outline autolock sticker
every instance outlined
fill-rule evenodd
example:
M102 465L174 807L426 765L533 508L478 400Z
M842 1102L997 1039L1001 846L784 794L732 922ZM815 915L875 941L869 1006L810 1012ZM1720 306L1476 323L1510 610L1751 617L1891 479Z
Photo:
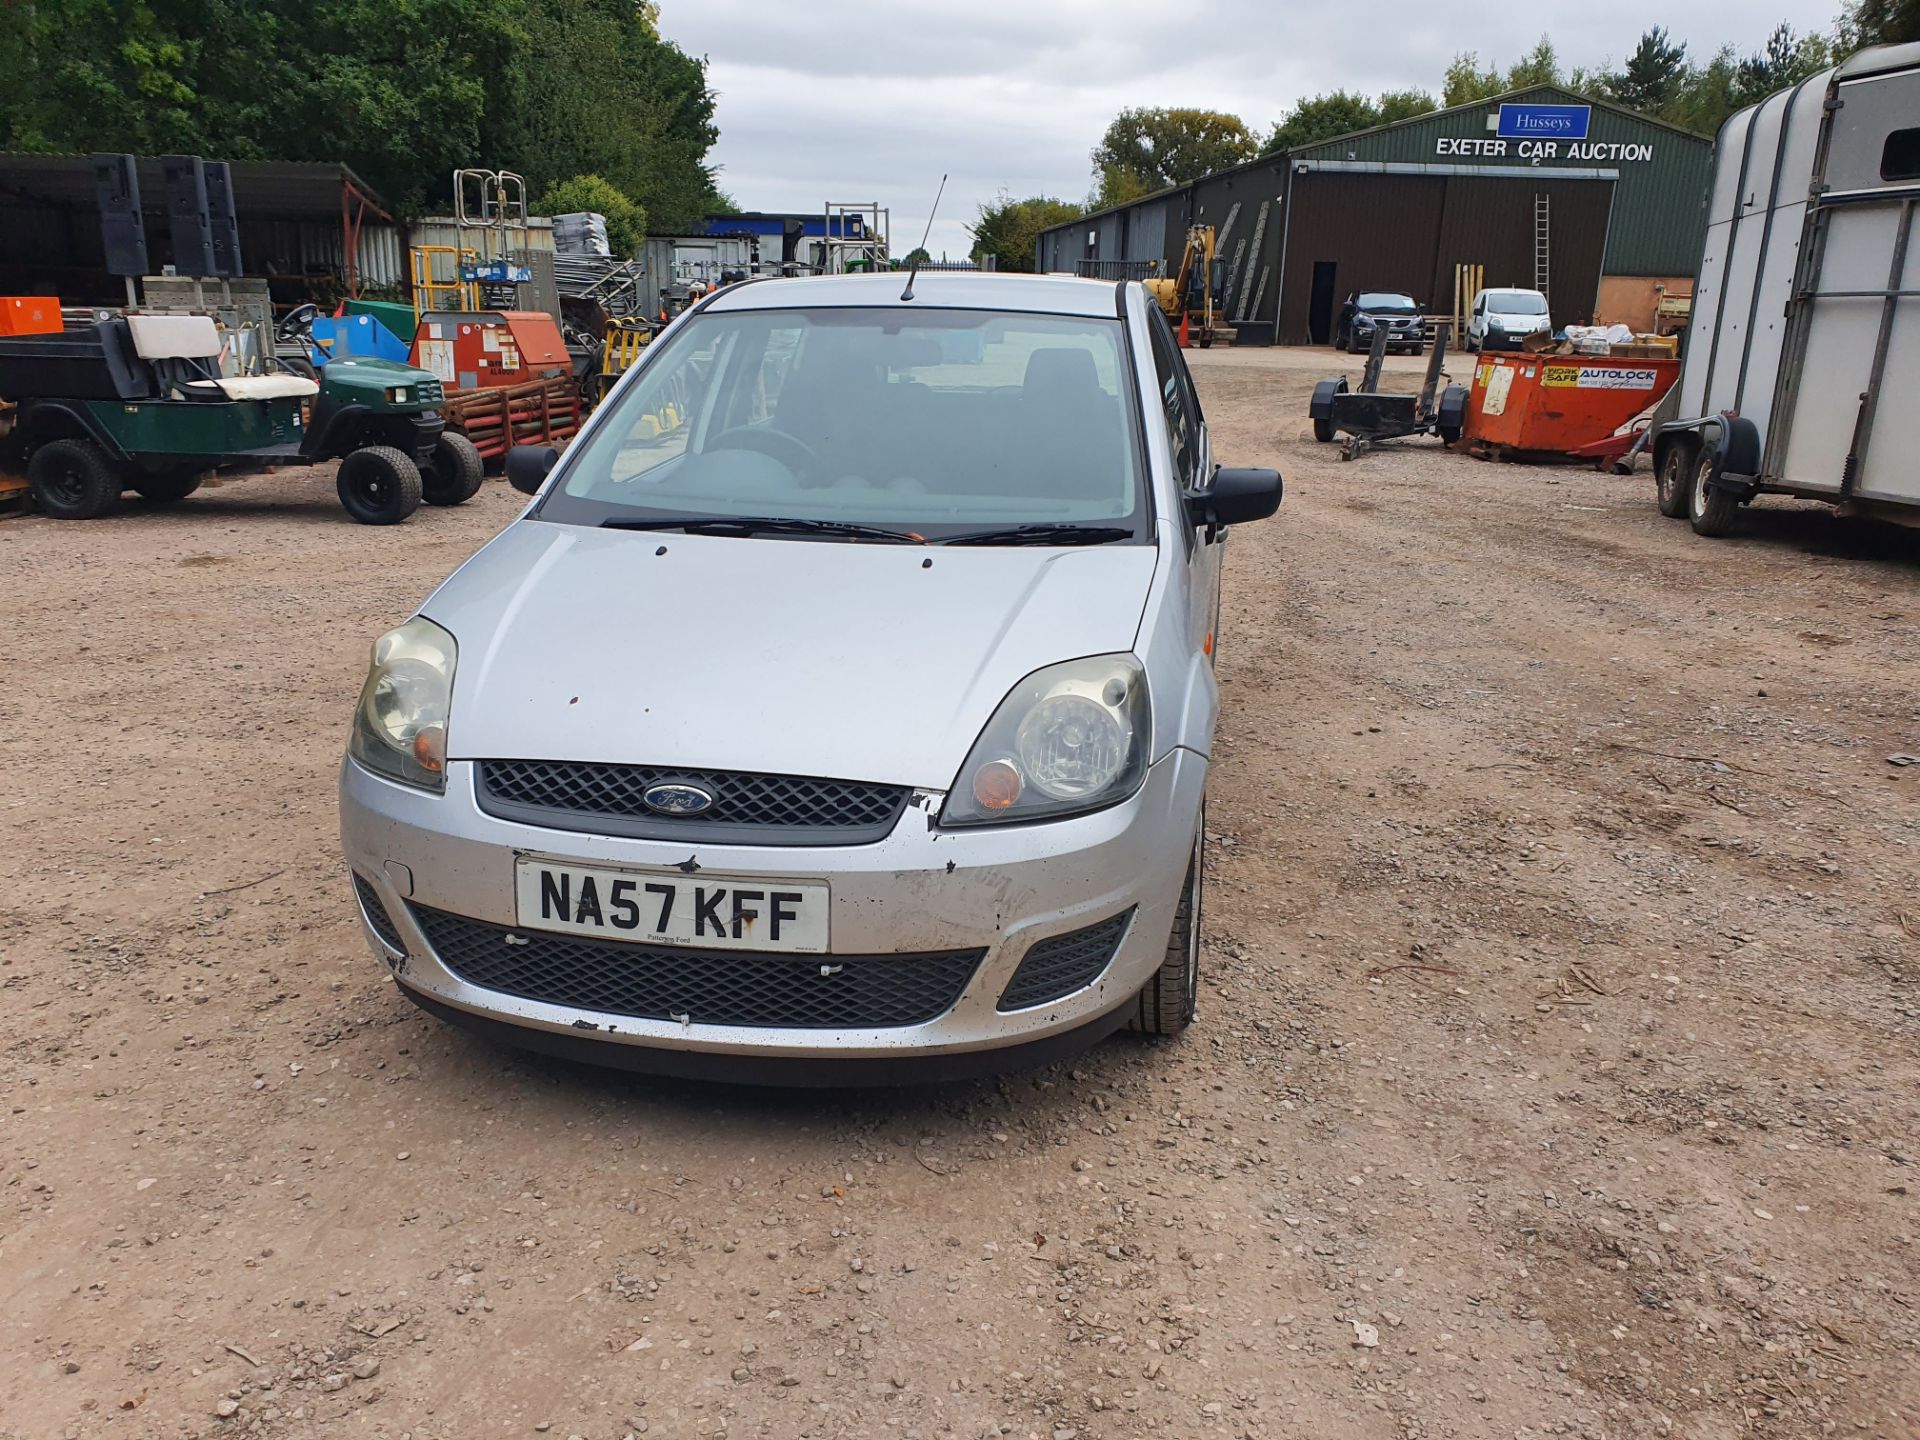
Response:
M1616 367L1596 365L1563 365L1546 367L1541 382L1548 387L1610 390L1650 390L1654 388L1655 372L1651 369L1635 367Z

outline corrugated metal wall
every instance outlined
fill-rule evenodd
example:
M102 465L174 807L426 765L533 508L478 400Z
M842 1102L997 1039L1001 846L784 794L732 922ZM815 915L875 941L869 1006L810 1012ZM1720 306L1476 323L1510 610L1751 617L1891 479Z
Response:
M1605 274L1689 275L1697 262L1704 221L1704 203L1712 162L1712 141L1599 105L1556 87L1540 87L1507 100L1591 105L1589 138L1581 145L1650 147L1652 159L1569 156L1570 143L1562 143L1556 156L1541 162L1549 166L1616 168L1620 173L1611 235L1604 261ZM1484 141L1493 135L1486 125L1498 104L1489 103L1424 117L1292 153L1295 160L1331 159L1453 165L1530 163L1510 141L1506 156L1468 157L1439 154L1441 138Z
M1291 222L1283 227L1286 256L1280 292L1280 342L1307 344L1312 337L1308 334L1315 264L1333 263L1332 299L1334 315L1349 292L1402 290L1425 302L1435 268L1439 237L1446 206L1446 180L1436 177L1311 172L1294 178Z
M1292 219L1285 236L1286 254L1279 339L1283 343L1310 343L1315 266L1331 265L1334 313L1349 294L1365 290L1407 292L1431 314L1452 310L1455 264L1481 264L1486 286L1534 287L1533 229L1535 196L1549 198L1550 298L1555 324L1592 322L1614 188L1611 181L1310 171L1295 176Z

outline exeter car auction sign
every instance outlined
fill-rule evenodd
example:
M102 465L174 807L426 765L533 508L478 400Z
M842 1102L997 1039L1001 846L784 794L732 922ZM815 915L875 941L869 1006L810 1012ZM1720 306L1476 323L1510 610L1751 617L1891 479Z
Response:
M1647 143L1590 141L1590 105L1501 103L1488 136L1440 136L1434 148L1438 156L1487 160L1516 159L1538 165L1544 162L1651 162L1654 147Z

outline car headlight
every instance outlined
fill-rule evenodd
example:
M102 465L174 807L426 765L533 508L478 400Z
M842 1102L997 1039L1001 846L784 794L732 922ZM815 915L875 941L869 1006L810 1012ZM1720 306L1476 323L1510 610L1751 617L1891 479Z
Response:
M998 707L972 749L942 809L941 824L956 826L1014 822L1083 813L1119 802L1136 792L1144 775L1151 742L1151 708L1144 669L1132 655L1088 657L1044 668L1022 680Z
M405 403L408 399L408 389L402 385L389 389L389 400L394 403Z
M349 754L362 765L388 778L439 793L445 789L446 732L457 652L456 641L446 630L424 617L417 617L381 636L374 644L371 665L357 705L349 742Z

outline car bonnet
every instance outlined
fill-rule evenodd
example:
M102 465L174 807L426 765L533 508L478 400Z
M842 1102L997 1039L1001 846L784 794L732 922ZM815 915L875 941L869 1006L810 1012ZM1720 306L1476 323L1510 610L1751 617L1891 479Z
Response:
M523 519L501 534L432 595L421 611L453 633L459 648L448 740L449 759L525 758L734 769L945 788L998 702L1028 673L1061 660L1132 648L1157 559L1154 545L947 548L609 531Z

